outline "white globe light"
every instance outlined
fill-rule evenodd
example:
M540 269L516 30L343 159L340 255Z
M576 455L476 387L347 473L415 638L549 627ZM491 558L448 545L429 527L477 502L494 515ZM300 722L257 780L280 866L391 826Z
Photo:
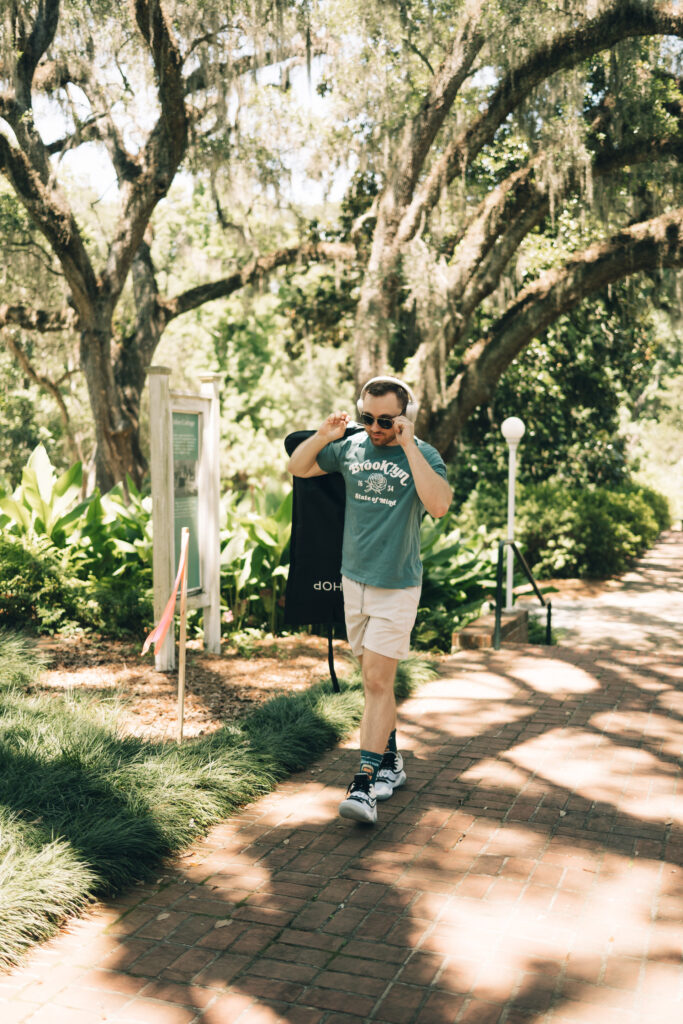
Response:
M507 443L510 444L519 443L525 432L525 425L521 419L513 416L505 419L501 426L502 433Z

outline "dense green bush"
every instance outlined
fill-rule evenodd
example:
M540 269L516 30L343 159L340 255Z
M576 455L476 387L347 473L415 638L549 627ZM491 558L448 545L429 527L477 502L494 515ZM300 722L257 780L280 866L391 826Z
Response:
M0 626L42 632L52 632L78 623L92 626L95 617L93 605L88 601L84 587L67 569L57 553L49 550L33 551L23 546L19 541L0 535Z
M564 480L553 479L537 484L517 485L515 532L518 544L536 576L604 578L624 570L652 544L661 531L671 526L671 512L666 498L652 488L630 483L613 488L597 486L570 486ZM470 534L476 529L485 527L491 536L503 537L506 529L507 491L503 485L496 487L486 480L467 498L456 518L464 534Z
M651 487L640 484L636 488L653 513L657 526L659 532L671 528L673 520L671 507L666 496Z
M655 541L661 529L670 526L670 516L666 500L650 489L632 485L614 489L595 487L581 489L568 487L557 482L549 481L542 484L523 488L518 506L517 533L522 550L537 576L604 578L623 571Z
M284 592L288 575L292 508L292 491L284 497L276 491L265 491L240 496L228 491L223 500L223 528L221 532L221 596L225 606L224 622L234 631L239 631L246 627L262 627L274 633L282 628L284 616Z
M81 501L82 467L78 462L58 478L42 444L33 451L22 473L21 483L11 495L0 493L0 594L0 622L42 632L78 626L100 630L113 637L133 631L139 633L152 619L151 498L143 496L129 480L125 489L120 484L102 498L98 491Z
M46 632L77 626L96 629L110 636L141 635L152 625L152 501L129 481L103 496L97 492L81 502L81 470L78 464L58 478L40 445L25 467L21 484L11 496L0 494L0 623ZM608 576L626 569L671 522L667 500L652 489L631 484L616 488L568 486L563 479L519 487L516 536L536 576ZM425 516L420 540L424 565L423 595L414 635L415 647L449 649L452 632L478 615L495 587L495 542L505 529L506 494L484 480L456 515L451 513L436 522ZM224 627L236 635L252 628L277 633L283 626L284 592L289 566L292 494L269 489L240 495L230 492L223 499L221 545L221 592ZM191 625L199 629L200 612L192 612Z

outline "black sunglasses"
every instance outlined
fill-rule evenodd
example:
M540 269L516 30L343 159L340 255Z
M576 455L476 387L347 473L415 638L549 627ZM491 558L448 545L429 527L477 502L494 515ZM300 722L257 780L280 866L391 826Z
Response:
M384 415L381 415L375 419L370 413L363 412L360 417L363 424L367 426L371 426L376 422L379 427L384 430L392 429L393 421L399 414L393 417Z

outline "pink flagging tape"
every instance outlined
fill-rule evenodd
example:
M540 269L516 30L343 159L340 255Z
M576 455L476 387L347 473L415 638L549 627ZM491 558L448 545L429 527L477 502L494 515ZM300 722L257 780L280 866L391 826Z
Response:
M146 638L142 650L143 656L148 650L153 642L155 645L155 654L157 654L173 620L178 589L187 564L189 541L189 530L183 530L179 566L172 593L158 623Z

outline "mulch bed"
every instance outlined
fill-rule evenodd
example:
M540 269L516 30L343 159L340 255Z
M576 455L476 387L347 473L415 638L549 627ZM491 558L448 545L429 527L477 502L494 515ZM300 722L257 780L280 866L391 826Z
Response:
M82 636L59 636L40 639L38 646L48 664L33 692L45 694L61 694L74 691L101 700L112 699L121 710L120 725L125 733L156 739L175 737L177 725L177 672L165 673L155 670L152 651L142 658L140 643ZM189 737L207 734L278 693L287 693L305 688L315 681L329 676L326 638L302 635L273 638L257 643L248 655L226 647L220 655L204 653L198 641L188 641L187 655L184 736ZM347 645L335 639L335 664L339 675L348 674Z

